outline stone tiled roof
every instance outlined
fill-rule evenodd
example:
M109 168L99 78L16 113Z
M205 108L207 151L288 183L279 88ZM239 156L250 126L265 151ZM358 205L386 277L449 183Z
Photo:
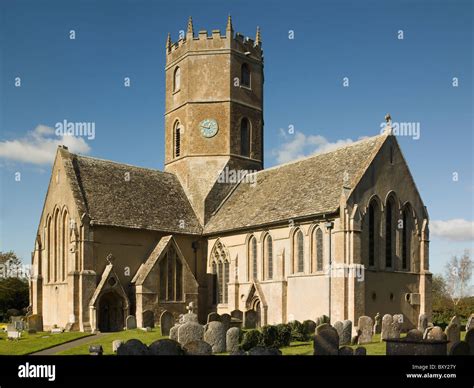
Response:
M184 234L202 234L202 228L189 202L179 181L175 175L157 170L148 169L109 161L76 155L61 149L66 171L70 181L72 190L80 211L85 212L90 218L93 224L153 230ZM126 180L129 175L130 179Z
M343 186L353 188L360 178L383 143L387 136L383 134L378 136L365 139L327 153L320 154L297 161L257 172L255 186L242 181L223 203L204 228L204 233L209 234L270 224L315 215L332 213L338 211Z

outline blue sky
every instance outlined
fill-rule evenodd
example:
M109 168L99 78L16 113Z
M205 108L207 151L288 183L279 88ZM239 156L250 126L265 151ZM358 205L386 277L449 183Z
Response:
M298 1L178 1L40 1L3 0L0 6L0 133L1 199L0 250L14 250L28 262L49 179L52 149L59 140L46 131L61 120L95 122L96 139L75 138L70 147L96 157L159 169L163 168L164 84L165 42L168 31L176 41L180 30L185 30L188 16L192 14L195 30L225 29L227 14L232 15L235 30L254 38L257 24L261 27L265 60L265 167L342 143L378 133L385 114L389 111L394 122L414 122L420 124L420 139L404 136L398 138L432 220L431 269L440 273L448 257L473 248L473 65L472 60L473 40L472 1L467 1ZM124 88L123 77L130 77L132 87ZM297 133L290 135L286 131L291 124ZM16 77L21 78L21 87L14 86ZM76 32L76 40L69 39L71 30ZM21 172L21 181L15 181L16 172ZM458 87L453 87L453 77L458 79ZM348 88L342 84L346 76L349 82ZM453 181L453 173L458 173L458 181ZM288 39L290 29L295 39Z

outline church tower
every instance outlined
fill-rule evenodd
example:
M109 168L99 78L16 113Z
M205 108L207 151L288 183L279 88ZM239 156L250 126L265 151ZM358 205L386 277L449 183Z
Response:
M260 34L258 27L255 40L234 33L230 15L227 21L225 34L221 34L220 30L213 30L210 35L205 31L201 31L195 36L192 19L189 19L186 33L181 35L176 43L172 43L169 34L166 45L165 165L165 171L173 173L178 177L200 221L204 224L209 218L233 186L232 182L222 183L218 178L220 171L234 171L241 174L243 170L259 170L263 168L263 57Z

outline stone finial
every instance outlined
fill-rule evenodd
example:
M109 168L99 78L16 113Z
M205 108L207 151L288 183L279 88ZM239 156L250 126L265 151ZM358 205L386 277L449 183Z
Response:
M387 123L388 124L392 123L391 122L391 115L387 113L385 116L385 120Z
M187 28L187 36L189 36L193 37L194 35L194 31L192 18L193 17L189 16Z
M233 33L233 29L231 15L229 14L227 19L226 32L227 35L231 35L231 37Z
M255 42L255 46L257 46L261 44L261 34L259 26L257 26Z
M171 43L172 45L170 33L168 33L166 44L166 48L168 52L169 51L171 50Z
M113 264L113 262L115 258L110 252L106 258L106 262L107 260L108 264Z
M392 125L392 119L390 114L388 112L385 116L386 126L385 128L386 134L387 132L390 136L392 133L392 128L391 123Z
M192 314L194 310L194 303L192 302L190 302L188 306L186 308L188 311L188 313Z

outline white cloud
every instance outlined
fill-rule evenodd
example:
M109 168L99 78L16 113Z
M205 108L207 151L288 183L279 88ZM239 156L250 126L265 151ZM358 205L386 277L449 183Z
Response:
M445 239L455 241L470 241L474 240L474 222L461 219L452 219L444 221L440 220L434 220L430 221L430 231L432 235Z
M278 149L274 149L272 152L278 164L284 163L312 155L331 151L349 144L353 143L353 139L341 139L334 142L330 142L324 137L320 135L306 135L300 132L295 132L294 135L288 135L284 130L280 130L281 136L286 140Z
M24 138L14 140L0 141L0 158L20 162L35 164L39 165L53 163L58 145L66 145L70 151L74 153L89 153L90 147L83 138L67 135L56 136L54 129L43 125L39 125L32 131L28 132Z

